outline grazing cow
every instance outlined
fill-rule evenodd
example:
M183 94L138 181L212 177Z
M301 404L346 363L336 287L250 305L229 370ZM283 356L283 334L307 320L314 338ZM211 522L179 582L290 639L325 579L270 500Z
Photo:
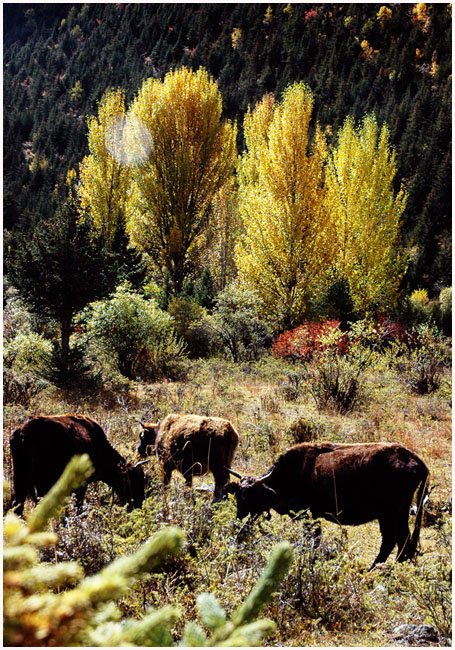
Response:
M338 444L328 442L316 444L304 443L296 445L280 456L272 468L260 478L241 477L237 472L229 471L240 479L240 483L232 482L225 486L224 492L236 495L238 518L243 518L249 514L256 516L272 508L280 514L296 513L308 508L314 518L323 518L345 525L357 525L378 519L383 542L373 565L384 562L393 550L394 546L398 545L397 560L412 559L416 552L422 518L422 505L427 489L429 472L423 461L415 454L401 445L392 443ZM409 510L415 492L419 485L415 527L411 538L408 524Z
M29 496L35 500L47 493L58 479L73 456L86 453L90 456L95 471L87 482L104 481L131 507L140 507L144 499L144 475L141 468L126 462L122 456L111 446L101 426L89 417L78 415L67 414L62 416L30 416L23 425L11 434L10 443L13 471L13 506L18 514L22 515L25 499ZM81 506L85 496L87 485L76 490L77 504Z
M238 441L238 435L233 426L228 420L216 417L205 417L197 415L186 415L170 414L160 423L152 424L140 423L143 428L140 435L140 442L137 448L138 454L142 457L155 453L163 468L165 485L169 483L173 470L177 470L183 475L188 486L192 486L192 477L202 475L211 472L215 479L214 501L219 501L223 495L223 487L229 480L229 470Z

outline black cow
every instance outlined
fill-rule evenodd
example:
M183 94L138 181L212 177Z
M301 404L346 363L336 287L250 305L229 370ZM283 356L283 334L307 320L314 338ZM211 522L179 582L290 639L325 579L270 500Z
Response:
M87 482L92 482L100 480L108 484L119 496L124 503L128 503L130 507L140 507L144 499L144 475L141 468L126 462L124 458L111 446L101 426L89 417L78 415L67 414L60 416L30 416L23 425L11 434L10 443L13 473L13 506L18 514L22 514L25 501L28 495L35 500L47 493L58 479L73 456L88 453L94 467L94 473ZM84 500L87 484L76 491L77 504L81 505Z
M413 559L417 549L422 518L422 503L427 492L429 472L424 462L415 454L401 445L393 443L337 444L328 442L317 444L304 443L294 446L280 456L274 466L260 478L241 477L237 472L230 472L241 479L240 483L232 482L225 486L225 493L235 494L237 502L237 516L242 519L249 514L256 516L272 508L280 514L289 514L309 509L314 518L323 518L344 525L357 525L378 519L383 542L373 565L384 562L393 550L394 546L398 546L397 560ZM411 537L408 525L409 511L413 496L418 487L416 523Z

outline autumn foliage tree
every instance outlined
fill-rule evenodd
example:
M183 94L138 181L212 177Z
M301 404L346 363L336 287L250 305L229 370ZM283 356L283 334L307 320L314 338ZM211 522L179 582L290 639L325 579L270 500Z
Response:
M90 116L87 121L89 154L80 162L77 189L80 205L81 219L89 219L98 236L103 238L109 251L115 254L116 262L119 267L119 280L126 279L137 285L142 281L145 271L141 254L130 246L129 239L126 231L127 213L127 201L131 188L131 167L145 159L150 149L150 138L146 130L139 121L127 117L125 105L125 94L123 90L117 89L106 91L99 103L97 116ZM73 169L69 174L75 179L76 173Z
M222 101L216 82L202 68L195 72L183 67L167 74L163 81L153 78L145 80L130 109L129 116L145 125L151 139L151 150L148 159L132 168L134 182L129 201L128 229L132 242L140 249L146 252L159 268L170 275L174 291L181 292L186 277L198 267L211 215L213 197L232 176L236 154L236 126L221 119Z
M88 143L90 154L83 159L79 166L80 181L78 189L82 210L90 214L94 226L105 238L107 243L112 246L119 228L125 228L125 216L126 200L130 179L130 169L126 161L116 154L118 150L117 142L125 122L125 99L123 90L108 90L98 104L98 115L89 117L87 121L88 131Z
M331 216L336 246L335 267L338 277L347 278L355 310L363 315L379 311L387 311L396 303L400 282L407 267L407 255L401 244L401 219L406 203L406 196L402 188L397 194L394 189L394 180L396 173L395 153L390 147L388 127L384 125L380 130L375 115L368 115L357 128L352 118L348 117L339 132L337 145L328 156L325 180L326 188L325 203L327 211Z
M246 147L239 169L239 209L243 224L243 234L236 250L236 261L242 282L259 292L269 316L281 326L292 326L299 323L307 310L312 296L321 289L331 254L331 221L324 202L323 172L326 155L325 139L317 127L314 142L310 142L309 130L313 104L312 93L304 83L298 83L287 88L280 103L275 102L271 95L266 95L253 111L249 111L245 117L244 128Z
M213 206L213 216L209 239L209 247L206 253L208 267L212 274L218 290L223 290L226 286L236 275L236 270L234 258L235 246L238 238L240 223L238 212L238 203L237 182L233 176L219 191L214 197Z

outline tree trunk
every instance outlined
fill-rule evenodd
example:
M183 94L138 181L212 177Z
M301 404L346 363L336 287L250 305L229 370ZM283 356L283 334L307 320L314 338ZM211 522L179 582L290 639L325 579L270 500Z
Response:
M183 254L181 255L175 255L172 261L172 268L169 269L172 284L174 295L179 295L183 290L183 284L185 279L184 256Z
M67 318L61 321L61 370L62 374L66 374L68 370L69 362L69 345L70 337L72 330L72 325L71 318Z

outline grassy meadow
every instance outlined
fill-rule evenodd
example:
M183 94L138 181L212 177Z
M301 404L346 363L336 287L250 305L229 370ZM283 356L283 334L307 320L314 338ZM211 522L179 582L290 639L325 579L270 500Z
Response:
M351 442L396 441L417 453L429 465L432 487L422 529L420 551L415 562L395 563L394 556L373 571L366 573L379 549L380 535L377 521L357 527L342 527L322 521L322 544L314 548L310 519L304 515L294 520L273 513L270 522L263 518L252 526L236 520L234 498L212 505L209 487L213 482L211 475L194 479L192 491L187 489L180 474L174 473L169 489L163 490L160 469L153 458L146 467L148 497L141 508L128 514L104 483L90 485L82 514L71 504L66 518L52 523L60 542L42 555L44 560L56 563L71 559L81 562L86 574L95 573L116 557L137 550L153 533L170 523L183 528L186 538L184 554L162 573L153 574L131 589L120 604L123 615L140 619L146 608L178 603L186 617L172 631L178 641L185 621L195 619L195 599L200 592L211 591L229 614L248 596L275 544L287 539L296 551L291 569L263 615L276 621L276 628L266 645L295 646L388 646L400 643L395 631L402 624L430 624L439 632L439 645L451 645L451 536L450 521L451 463L451 374L447 369L438 389L425 395L416 395L386 363L377 363L363 375L358 405L346 414L316 408L308 380L300 374L300 365L266 356L255 362L235 364L219 359L188 361L184 381L124 384L123 389L63 390L49 386L26 405L6 404L4 408L4 474L7 482L11 475L8 435L30 415L72 412L90 415L101 424L111 442L127 460L135 462L140 420L154 421L171 412L195 413L228 418L241 436L232 467L244 475L257 475L265 471L284 450L299 441L324 440ZM7 487L4 492L4 508L8 510L10 494ZM415 520L410 516L411 531Z

